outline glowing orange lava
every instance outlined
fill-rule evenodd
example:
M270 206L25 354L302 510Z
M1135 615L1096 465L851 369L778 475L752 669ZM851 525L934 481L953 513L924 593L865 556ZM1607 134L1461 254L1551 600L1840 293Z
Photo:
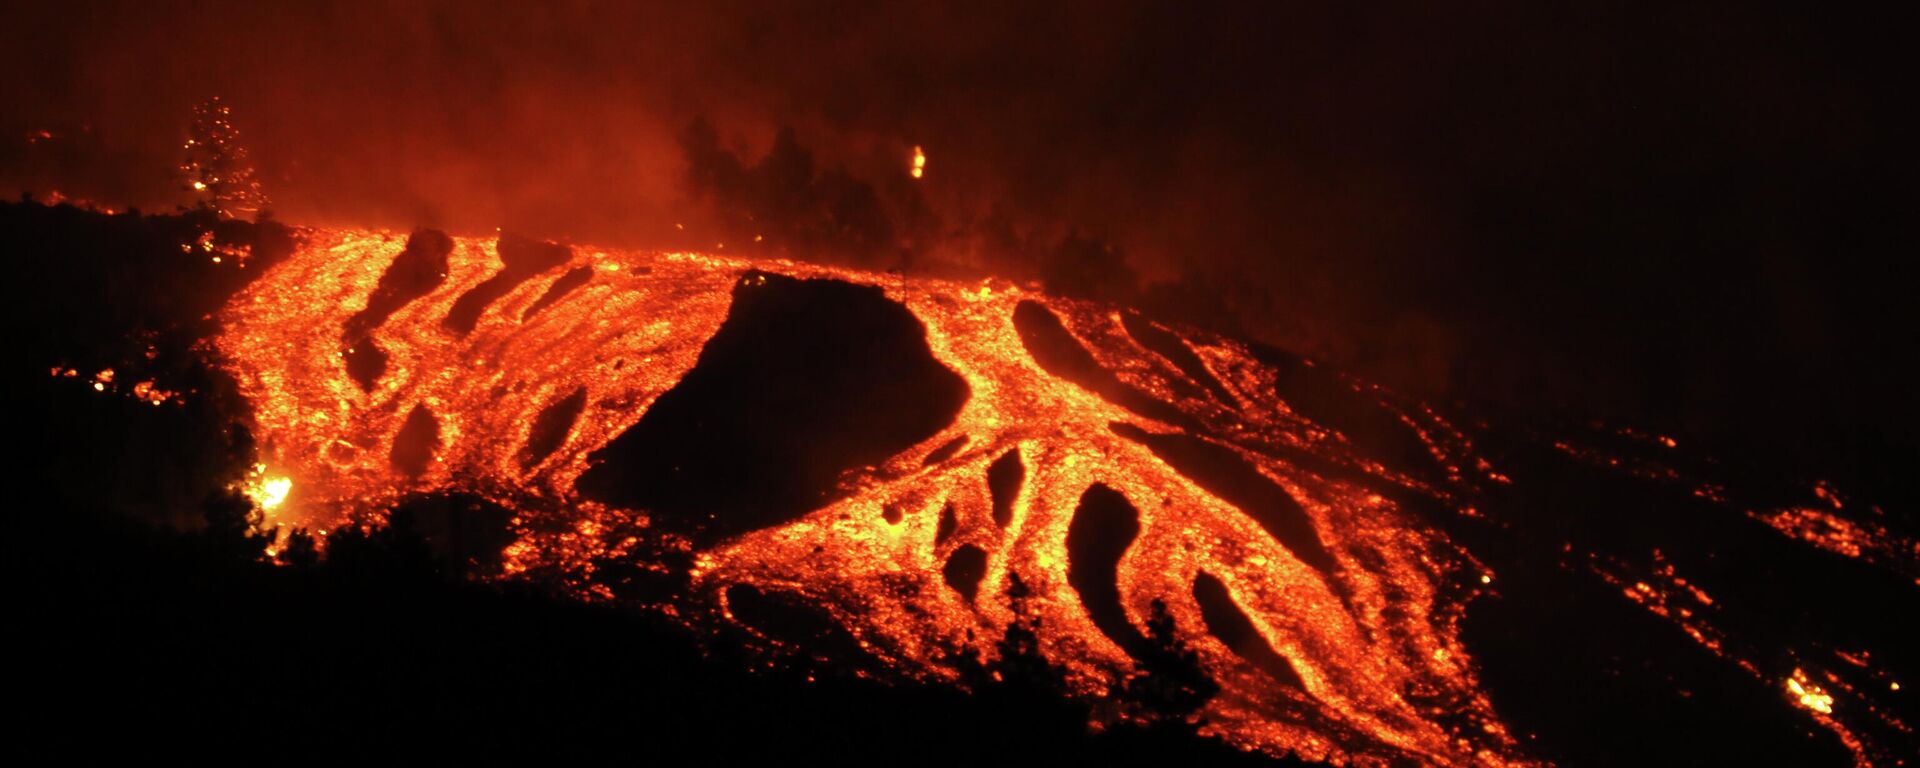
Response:
M1496 578L1445 537L1421 525L1385 488L1438 500L1472 517L1450 488L1511 482L1472 454L1462 433L1429 409L1400 405L1358 382L1346 385L1413 430L1442 472L1426 476L1364 454L1342 431L1309 419L1276 394L1275 369L1238 341L1133 319L1110 307L1047 296L1008 282L907 278L794 262L587 249L504 290L462 332L447 321L465 296L505 269L493 240L455 237L443 277L360 336L384 355L384 369L365 390L349 372L354 318L367 310L408 238L379 231L309 231L304 245L232 300L217 345L251 403L263 466L258 492L272 522L323 529L374 517L408 494L451 490L483 496L516 511L501 578L556 574L590 600L610 596L576 577L629 554L652 529L647 513L585 501L573 489L593 453L636 424L658 398L683 379L730 311L730 291L749 269L877 286L921 322L933 358L965 380L968 397L951 424L883 463L845 477L834 499L803 517L692 552L691 584L710 612L687 621L727 621L730 586L798 597L830 614L873 657L904 678L960 682L943 660L962 650L990 656L1010 623L1034 628L1040 649L1084 696L1099 697L1136 669L1134 660L1096 619L1074 582L1067 543L1077 508L1096 484L1117 491L1138 512L1137 529L1113 570L1125 622L1143 634L1158 602L1220 690L1199 713L1205 729L1247 749L1361 764L1516 764L1529 762L1483 695L1457 626L1465 602ZM1015 324L1023 306L1044 308L1121 385L1161 405L1132 408L1037 361ZM1297 503L1307 527L1288 541L1217 483L1175 469L1166 435L1250 469L1245 482L1270 485ZM1611 563L1594 563L1632 599L1719 652L1722 638L1705 622L1714 600L1667 569L1650 583L1626 579ZM578 415L548 450L529 450L543 412L582 392ZM949 586L942 569L968 548L984 555L972 595ZM1206 628L1236 610L1263 648L1232 648ZM1837 704L1798 670L1787 685L1823 721ZM1022 468L1010 503L996 499L988 477L1011 454ZM400 442L426 445L418 461L402 461ZM1810 527L1791 516L1767 521L1786 532ZM1832 527L1819 533L1825 543L1852 533Z

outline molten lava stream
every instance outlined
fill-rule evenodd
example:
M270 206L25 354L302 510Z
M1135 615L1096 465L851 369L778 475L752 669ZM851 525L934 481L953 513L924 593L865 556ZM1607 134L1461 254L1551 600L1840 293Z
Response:
M1248 749L1358 763L1502 764L1528 762L1483 692L1458 627L1464 604L1491 575L1466 552L1403 506L1413 497L1470 519L1475 488L1511 482L1474 453L1469 437L1434 413L1300 361L1094 304L1051 297L1003 282L924 279L805 264L674 253L581 250L517 240L308 229L304 245L232 301L216 346L249 400L266 470L279 483L272 522L320 529L377 521L397 502L424 494L463 493L510 509L512 542L486 577L556 579L589 600L626 599L598 573L612 564L675 571L661 553L683 553L693 565L671 575L688 589L665 608L697 628L737 624L779 646L778 630L753 626L745 600L787 602L824 614L874 663L900 677L968 685L949 660L962 653L993 660L1010 628L1028 631L1077 697L1125 700L1120 717L1204 717L1204 730ZM1192 684L1155 703L1128 693L1140 670L1172 667Z

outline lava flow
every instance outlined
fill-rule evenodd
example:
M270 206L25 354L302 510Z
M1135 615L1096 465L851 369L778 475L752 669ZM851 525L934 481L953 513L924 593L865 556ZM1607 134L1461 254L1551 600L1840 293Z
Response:
M1499 527L1481 501L1527 479L1485 456L1476 430L1290 355L997 280L957 281L694 254L572 249L532 241L309 230L304 245L232 300L216 347L251 403L273 523L319 530L377 522L394 505L429 494L463 494L507 511L507 541L482 578L549 578L587 600L629 600L672 612L695 627L731 625L777 649L791 641L758 617L782 605L824 613L862 663L900 678L968 684L952 659L994 657L1011 628L1024 629L1079 697L1112 698L1169 644L1186 648L1209 689L1172 712L1243 748L1358 764L1523 764L1537 759L1490 701L1460 627L1469 603L1505 578L1449 526ZM1664 555L1576 544L1570 532L1562 565L1611 584L1633 608L1661 618L1835 735L1859 764L1885 753L1875 734L1911 733L1866 684L1885 671L1848 672L1829 652L1804 644L1784 662L1729 636L1742 607L1718 605ZM1883 529L1806 508L1726 515L1781 546L1879 558L1895 570L1912 569L1914 545ZM1639 482L1684 486L1688 504L1727 505L1715 488L1561 443L1576 462L1612 463ZM673 602L626 594L609 570L668 571L687 591Z

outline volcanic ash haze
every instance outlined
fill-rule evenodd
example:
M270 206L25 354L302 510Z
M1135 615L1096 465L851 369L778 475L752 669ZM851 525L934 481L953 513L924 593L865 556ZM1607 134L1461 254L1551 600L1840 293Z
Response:
M517 6L421 1L279 5L123 2L14 4L0 33L0 185L157 211L186 201L176 169L193 107L217 95L230 105L281 219L317 225L520 232L583 242L732 253L766 236L756 255L839 258L774 233L733 226L747 205L690 188L683 132L700 117L716 129L715 149L751 167L789 126L817 178L864 184L885 201L903 186L923 200L883 219L893 233L925 233L910 245L920 266L943 260L1018 280L1076 233L1116 253L1092 277L1104 299L1152 298L1241 336L1287 347L1434 400L1482 399L1583 416L1629 414L1668 433L1819 467L1831 455L1877 462L1880 443L1911 452L1916 413L1908 382L1882 363L1886 350L1915 346L1913 304L1884 267L1913 253L1905 215L1907 134L1893 129L1908 103L1903 25L1864 9L1818 16L1752 3L1733 10L1663 3L1466 9L1420 4L1231 7L1159 2L1028 4L842 2L810 7L739 1L677 5L583 2ZM916 146L928 163L913 179Z

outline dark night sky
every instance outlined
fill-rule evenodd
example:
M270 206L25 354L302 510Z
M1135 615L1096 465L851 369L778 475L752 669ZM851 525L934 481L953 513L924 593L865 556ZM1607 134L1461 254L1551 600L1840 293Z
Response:
M325 3L69 3L9 7L0 37L0 184L162 209L182 200L169 174L192 104L217 93L232 103L284 220L486 230L503 225L554 238L646 245L676 221L701 218L682 190L676 134L696 116L755 158L785 124L820 158L868 179L895 172L908 146L925 145L931 161L924 194L949 230L959 233L997 213L1039 237L1078 229L1117 244L1148 280L1188 280L1230 307L1248 334L1322 356L1414 392L1612 418L1722 445L1788 450L1834 467L1886 461L1912 448L1916 401L1897 369L1920 343L1899 263L1910 257L1911 144L1894 111L1914 90L1896 71L1899 24L1833 8L1594 3L1583 9L1492 3L1206 8L1190 3L1005 4L725 3L633 9L574 2L541 9L413 2L377 9ZM1016 274L1023 267L955 240L950 256ZM26 143L41 128L58 141Z

